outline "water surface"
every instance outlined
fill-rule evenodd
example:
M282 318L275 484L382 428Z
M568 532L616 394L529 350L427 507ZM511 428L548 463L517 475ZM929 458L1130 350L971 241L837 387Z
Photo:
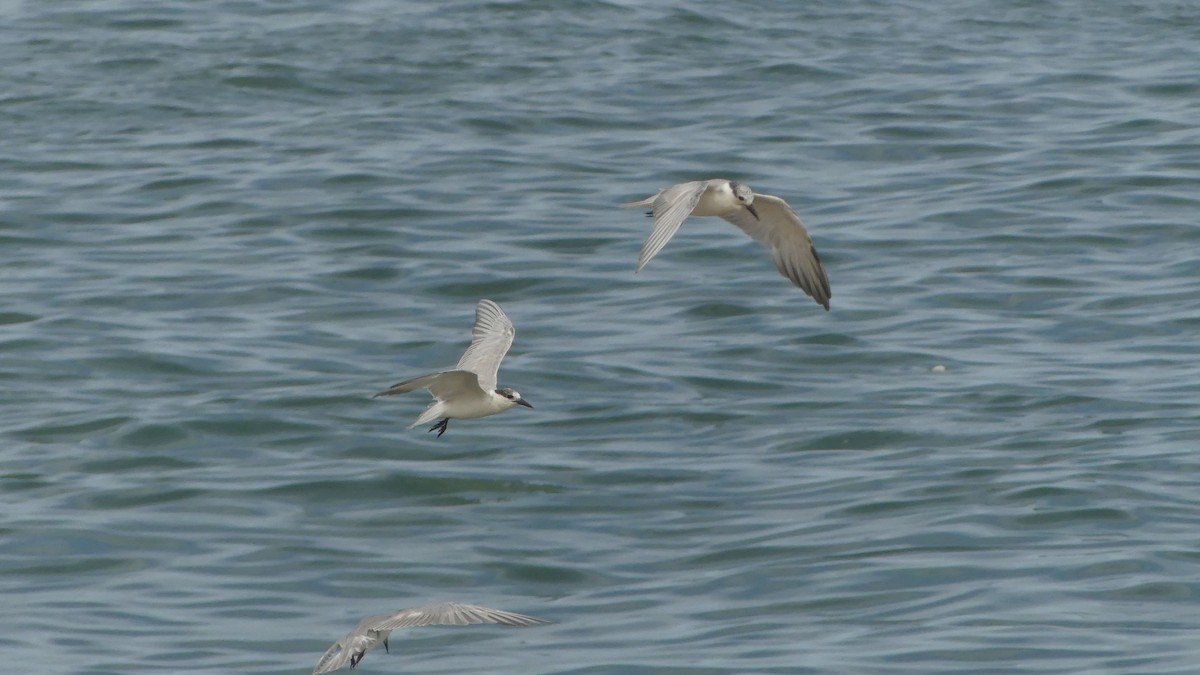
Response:
M140 3L115 0L82 4L9 3L0 33L0 280L0 400L0 654L44 673L302 673L362 616L440 599L471 601L555 620L537 629L427 629L393 637L393 655L371 653L365 672L676 673L1192 672L1200 655L1196 642L1200 292L1200 127L1200 14L1185 3L1022 3L546 2ZM615 205L676 181L731 177L788 200L806 220L833 282L829 314L780 278L759 246L719 219L695 219L637 276L632 272L650 222ZM403 377L455 363L466 343L477 299L500 301L519 331L500 378L538 407L453 425L443 438L405 428L426 403L420 395L372 400L369 394Z

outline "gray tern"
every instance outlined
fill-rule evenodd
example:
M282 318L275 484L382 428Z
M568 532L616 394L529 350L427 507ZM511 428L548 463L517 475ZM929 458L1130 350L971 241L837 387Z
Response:
M783 199L770 195L754 193L748 185L723 178L677 184L663 189L648 198L622 204L626 208L649 207L654 223L651 234L643 246L637 267L638 271L662 249L675 234L688 216L718 216L733 224L768 248L779 272L828 310L831 294L829 280L810 237L797 214Z
M471 343L454 369L424 375L401 382L374 395L378 397L410 392L423 388L428 389L434 400L409 428L434 420L439 420L428 431L438 430L438 438L446 431L450 419L477 418L496 414L518 405L533 408L516 390L508 387L497 387L497 377L500 364L512 344L515 334L514 326L497 303L483 298L477 305Z
M354 669L368 652L382 645L390 653L388 642L390 633L395 629L434 625L467 625L487 623L516 627L523 627L551 623L545 620L511 612L455 602L443 602L400 610L395 613L371 616L362 620L346 635L330 647L320 659L311 674L319 675L341 669L348 665Z

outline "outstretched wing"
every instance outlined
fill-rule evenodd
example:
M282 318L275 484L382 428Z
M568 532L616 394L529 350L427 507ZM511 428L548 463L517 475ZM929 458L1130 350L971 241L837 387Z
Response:
M372 623L370 627L377 631L388 631L400 628L434 625L466 625L487 623L521 627L549 623L549 621L512 612L453 602L441 602L401 610L389 616L381 617L379 621Z
M478 387L489 392L496 388L499 366L511 346L515 336L514 326L497 303L487 299L479 300L476 310L476 319L472 333L472 341L456 366L456 370L474 372L478 378Z
M652 232L644 244L638 261L637 270L639 270L662 249L678 230L684 221L696 206L708 185L708 181L692 181L671 186L662 190L653 197L620 205L624 207L650 206L654 219Z
M411 392L423 388L427 388L436 400L443 401L453 398L460 394L480 389L480 384L476 373L464 370L451 370L424 375L401 382L375 394L374 397L387 396Z
M375 394L373 397L387 396L411 392L419 389L428 387L434 384L443 373L439 372L420 376L398 383L386 389Z
M799 217L783 199L771 195L755 194L752 204L758 215L758 219L746 209L741 209L722 217L767 247L779 272L804 291L828 311L830 306L831 292L829 280L810 237Z

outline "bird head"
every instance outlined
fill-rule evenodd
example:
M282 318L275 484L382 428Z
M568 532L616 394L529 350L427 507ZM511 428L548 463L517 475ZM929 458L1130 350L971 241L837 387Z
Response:
M735 199L740 203L754 216L756 220L760 220L757 212L753 206L754 194L752 190L748 185L734 181L729 181L729 187Z
M521 405L532 409L534 407L529 403L523 399L519 392L514 389L507 387L500 387L495 390L496 394L508 400L514 405Z

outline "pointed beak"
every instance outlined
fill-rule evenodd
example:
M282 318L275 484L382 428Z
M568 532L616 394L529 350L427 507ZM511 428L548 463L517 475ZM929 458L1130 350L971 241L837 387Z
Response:
M524 406L533 409L533 406L529 402L522 398L515 401L515 404Z
M751 204L747 204L746 207L749 212L754 216L756 220L760 220L756 210Z

